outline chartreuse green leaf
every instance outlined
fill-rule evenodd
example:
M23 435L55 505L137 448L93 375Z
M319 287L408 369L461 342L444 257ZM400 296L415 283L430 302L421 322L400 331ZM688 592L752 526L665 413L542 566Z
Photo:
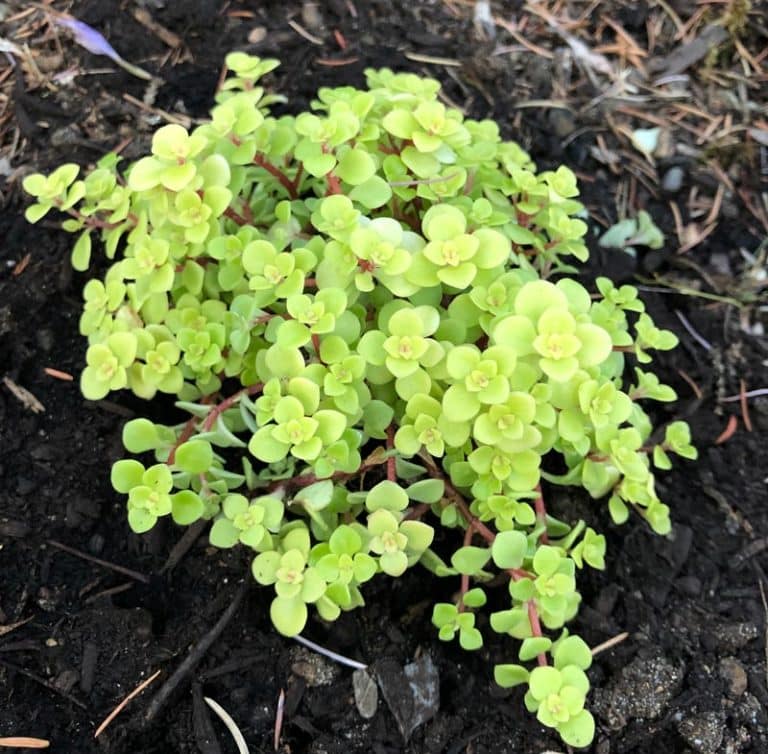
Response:
M496 567L504 569L517 568L521 567L527 552L528 544L527 537L521 531L503 531L496 535L491 548L491 554Z
M135 453L141 453L156 448L160 440L157 430L154 424L147 419L141 418L137 418L126 423L123 428L122 439L124 447L130 452Z
M191 474L202 474L208 471L213 461L213 451L210 443L203 440L191 440L179 446L176 450L175 459L175 463L181 470Z
M491 551L487 548L467 546L458 549L453 555L451 559L451 564L459 573L473 575L479 573L491 558Z
M580 568L606 568L606 537L579 521L563 495L558 519L537 509L559 496L556 486L581 486L621 524L634 512L661 535L670 532L672 510L658 497L655 473L696 455L688 425L674 420L658 440L648 403L677 397L648 366L655 351L674 348L677 335L656 325L633 285L616 286L604 276L585 286L571 264L587 259L587 224L575 174L565 165L538 172L529 153L501 137L497 123L473 120L439 100L439 82L387 69L365 71L366 85L320 88L309 112L270 115L270 106L286 100L259 82L278 64L240 51L230 53L209 120L189 129L172 123L156 128L149 152L131 163L109 154L83 176L74 162L23 179L29 223L63 214L62 229L72 234L71 263L79 271L96 270L84 286L79 331L89 341L79 384L85 399L97 401L123 389L146 401L164 392L184 414L172 428L149 420L166 409L142 410L122 428L125 452L146 456L117 460L111 471L112 487L126 498L128 526L141 534L169 515L180 526L210 520L209 542L217 548L249 548L255 582L268 589L272 624L286 637L301 633L313 612L329 623L365 602L365 583L383 574L396 579L419 563L445 584L452 601L435 604L431 618L439 637L472 652L482 646L484 625L518 641L493 674L502 687L529 684L524 704L571 747L588 746L595 732L587 707L589 648L564 627L578 612ZM599 242L608 250L663 242L648 212L611 228ZM488 622L478 614L488 601L495 605ZM103 249L106 264L90 264Z

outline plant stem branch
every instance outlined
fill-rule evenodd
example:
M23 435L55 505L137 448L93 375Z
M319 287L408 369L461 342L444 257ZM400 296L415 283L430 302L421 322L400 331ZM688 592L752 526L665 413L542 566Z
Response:
M535 637L539 637L543 636L538 613L534 599L527 601L527 608L529 621L531 625L532 635ZM537 657L537 659L539 666L544 666L548 665L546 653L540 653Z
M471 513L463 497L448 480L445 475L430 458L422 454L418 455L426 466L427 471L429 475L444 482L446 495L457 507L470 528L472 528L490 544L495 540L495 534L476 517Z
M254 163L265 170L278 180L281 185L286 189L291 199L298 199L296 187L291 179L281 170L268 160L262 154L256 154L253 159Z
M161 687L149 705L144 717L146 722L150 723L166 705L177 688L194 670L203 658L209 649L238 611L244 599L249 581L245 580L233 597L230 604L210 631L199 639L187 656Z
M543 495L540 484L536 486L537 497L534 502L534 506L536 514L537 523L545 527L539 539L542 544L549 544L549 538L546 530L547 520L547 514Z
M387 477L388 481L395 482L396 480L396 459L394 455L390 455L387 459ZM386 431L387 435L386 442L387 451L392 451L394 448L394 441L395 429L394 424L390 424Z
M469 589L469 574L462 574L460 584L459 597L458 612L462 613L466 610L466 606L464 602L464 597ZM474 531L472 527L468 526L465 532L463 542L463 546L466 547L470 545Z
M205 419L202 426L204 432L210 430L220 415L231 407L244 395L251 395L262 392L263 387L263 383L257 383L240 390L212 407Z
M378 452L376 450L362 463L358 469L353 472L335 472L332 476L327 478L334 482L341 481L347 481L361 475L373 467L386 463L387 458L379 447ZM302 488L323 480L325 479L320 479L313 473L308 474L302 474L286 479L280 479L272 481L267 487L269 492L285 487L289 487Z

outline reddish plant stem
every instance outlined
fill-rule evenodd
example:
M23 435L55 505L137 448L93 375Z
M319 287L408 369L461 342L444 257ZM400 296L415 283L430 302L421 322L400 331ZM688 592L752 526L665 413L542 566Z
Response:
M214 406L204 420L202 427L202 431L209 431L214 424L219 416L233 405L244 395L251 395L262 392L263 387L263 383L256 383L256 384L243 388Z
M535 604L535 600L531 599L527 603L528 616L531 627L533 637L541 637L543 634L540 623L538 612ZM539 666L545 666L549 664L545 653L540 653L537 657L537 659Z
M325 175L327 186L326 196L328 196L342 193L341 183L338 177L331 171Z
M426 513L431 509L430 505L426 503L420 503L409 510L405 515L403 520L421 520Z
M425 463L428 473L434 478L442 478L445 484L446 493L457 506L468 524L467 532L465 532L465 545L467 541L467 534L474 530L484 538L489 544L494 541L495 535L478 519L472 515L466 503L461 495L446 479L437 466L423 456L419 456ZM533 636L538 637L543 635L535 600L531 600L526 603ZM507 569L507 572L513 580L518 581L523 578L530 578L534 576L523 569ZM538 662L541 667L548 664L545 652L538 655ZM543 498L540 493L541 509L546 517ZM537 516L539 510L537 506Z
M258 154L253 157L253 162L264 169L277 179L286 190L292 200L298 198L297 192L293 182L286 174L262 155Z
M312 277L308 278L305 278L304 283L304 287L317 288L317 283L316 278Z
M464 597L469 589L469 574L462 574L460 583L458 612L460 613L464 612L466 608L464 601ZM466 547L470 545L474 531L472 527L468 526L465 532L463 542L463 546Z
M292 198L296 198L298 195L298 189L303 173L304 167L302 162L298 168L293 180L291 182L293 190L292 194Z
M83 215L80 211L70 207L66 212L71 216L83 222L88 227L92 229L97 229L112 230L122 225L125 220L110 223L92 216ZM138 222L138 217L133 213L129 213L125 219L131 221L135 226ZM57 206L60 206L60 201Z
M457 507L470 528L473 528L484 540L490 544L495 540L495 534L470 512L469 508L462 496L448 480L440 469L429 459L423 455L419 455L421 459L425 464L427 471L431 477L444 481L446 495Z
M540 542L544 544L549 544L549 538L546 530L547 514L545 504L540 484L536 486L537 496L534 502L534 506L536 514L537 522L545 527L545 528L539 538Z
M314 349L316 353L318 359L320 363L324 363L320 354L320 339L319 334L315 333L311 333L311 341Z
M238 213L231 207L227 207L223 213L224 216L232 220L240 226L243 226L249 224L247 219L243 216Z
M261 391L263 387L262 383L258 383L241 390L212 407L211 411L204 419L201 426L202 431L208 431L214 424L218 416L230 407L244 394L253 394ZM191 438L195 431L199 420L193 415L185 424L176 441L170 450L166 465L173 465L175 461L176 450L184 443ZM201 403L206 404L211 402L211 396L203 396Z
M380 465L386 462L386 457L381 453L374 453L366 459L356 471L352 472L337 472L327 479L334 481L346 481L361 475L375 466ZM273 491L282 487L287 487L302 488L323 480L325 479L319 479L314 473L299 475L291 478L275 480L268 485L267 490Z
M173 465L175 461L175 455L178 447L188 440L194 432L197 420L193 415L185 424L175 443L171 448L167 461L166 460L167 465Z
M389 482L396 482L396 459L394 455L390 455L387 459L387 478ZM390 424L387 428L386 432L387 436L386 441L386 446L388 451L392 451L394 448L394 443L395 429L394 424Z

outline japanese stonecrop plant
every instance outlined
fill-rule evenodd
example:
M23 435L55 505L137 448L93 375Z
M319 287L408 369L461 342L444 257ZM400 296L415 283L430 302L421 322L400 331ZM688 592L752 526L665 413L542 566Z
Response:
M80 387L94 401L123 388L149 400L158 393L173 395L189 419L174 427L135 418L124 427L124 446L133 455L112 467L112 486L127 497L128 523L141 534L167 516L180 526L209 520L211 545L251 549L253 577L274 592L269 613L277 630L289 637L303 631L310 604L325 622L363 604L362 586L380 573L396 578L418 563L457 584L455 600L434 605L432 620L442 639L476 651L483 643L482 629L518 639L515 661L495 666L495 681L505 687L526 683L525 705L573 747L591 742L594 720L585 707L591 653L584 641L563 628L580 606L575 573L585 567L604 568L605 538L580 521L557 520L547 513L540 483L581 486L621 523L634 513L662 535L670 531L669 509L656 496L653 468L670 469L670 453L695 458L686 424L674 421L657 437L643 405L676 398L648 369L651 350L673 348L677 338L654 326L634 288L599 278L594 290L576 282L570 262L587 258L584 214L573 173L564 167L540 173L519 145L501 140L495 122L470 120L438 101L438 82L388 70L367 71L367 90L321 88L310 112L275 118L267 107L279 100L256 83L278 63L234 52L209 121L191 131L171 123L156 130L149 155L126 167L112 154L81 180L76 164L24 179L24 187L36 200L26 215L34 223L52 209L67 215L63 228L78 235L71 260L77 270L87 269L93 242L112 261L103 278L86 282L80 330L90 341ZM508 606L478 622L489 582L499 573L508 581Z

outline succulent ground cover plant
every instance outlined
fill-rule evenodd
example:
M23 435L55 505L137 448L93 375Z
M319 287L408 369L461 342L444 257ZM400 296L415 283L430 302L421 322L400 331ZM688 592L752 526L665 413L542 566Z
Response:
M367 71L368 89L320 89L312 112L274 118L268 107L282 98L267 94L257 81L278 63L233 52L209 122L190 133L178 125L163 126L153 136L151 154L124 168L110 154L81 180L76 165L25 178L24 187L36 200L26 215L34 223L51 210L69 215L62 227L78 235L71 257L76 270L87 270L94 239L112 262L103 279L86 283L80 330L90 341L80 387L94 401L125 387L144 399L169 393L190 419L174 427L139 418L125 424L125 449L144 458L119 460L112 469L112 486L127 496L128 524L141 534L168 515L180 526L210 519L210 543L223 549L241 545L253 550L252 576L274 592L269 613L277 630L290 637L305 628L311 606L327 622L363 603L362 586L381 572L395 578L418 563L459 585L455 602L435 604L432 619L442 639L474 651L484 644L481 628L518 639L514 661L495 666L495 680L505 688L526 683L525 705L573 747L591 742L595 723L585 707L591 651L564 627L578 611L577 570L604 567L605 538L580 521L559 521L547 513L541 484L582 486L594 499L605 499L617 524L635 514L662 535L670 530L669 508L656 497L653 469L670 469L670 453L695 458L687 425L673 421L657 441L644 402L675 400L675 393L647 370L651 350L675 347L676 336L655 326L633 288L599 278L593 292L577 282L571 262L587 259L584 214L574 176L566 167L540 173L519 145L501 140L496 123L469 120L438 101L438 82L388 70ZM489 582L499 574L507 583L508 607L477 623Z

